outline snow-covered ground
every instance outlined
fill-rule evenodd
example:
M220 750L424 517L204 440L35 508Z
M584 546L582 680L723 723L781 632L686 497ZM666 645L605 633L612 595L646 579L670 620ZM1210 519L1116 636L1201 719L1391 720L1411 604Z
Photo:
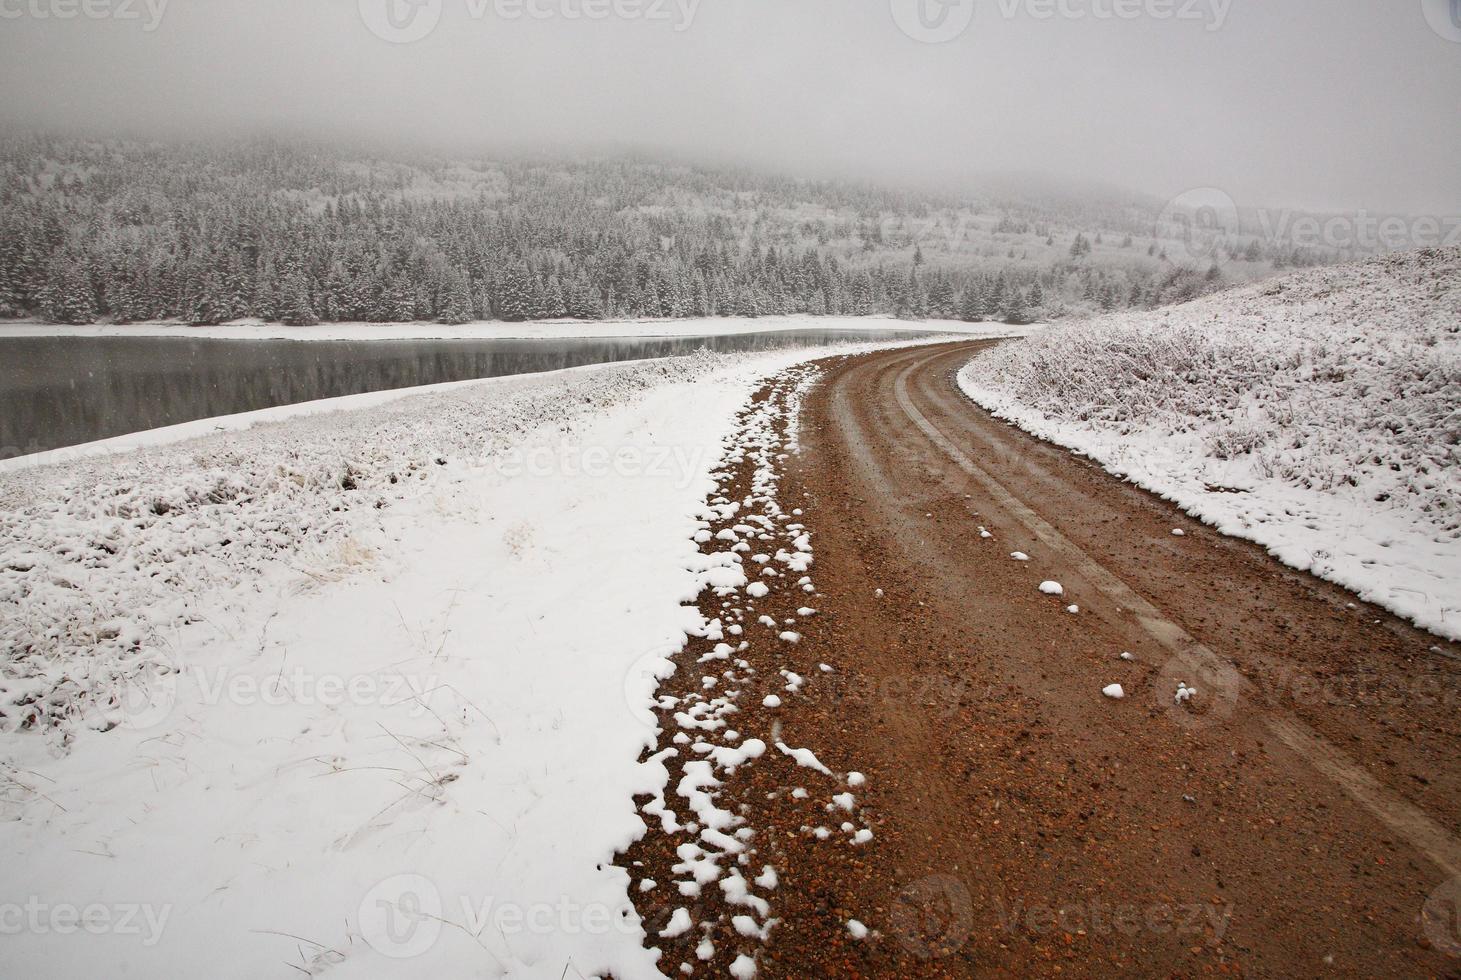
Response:
M876 331L893 330L1005 336L1013 329L1003 324L973 323L951 320L911 320L882 317L836 317L784 316L757 318L709 318L590 321L479 322L456 326L424 323L346 323L301 327L247 321L211 327L169 323L147 323L116 325L61 325L18 321L0 322L0 338L68 336L89 337L181 337L204 339L380 340L626 338L732 335L790 330L841 331Z
M264 976L652 976L658 972L613 856L644 831L633 796L665 794L665 765L638 759L658 738L647 711L664 658L707 629L695 599L729 572L695 544L737 410L765 376L827 350L719 357L708 355L449 385L425 393L358 396L252 419L244 429L0 474L0 815L0 946L7 975Z
M1461 640L1461 248L1407 253L1357 265L1309 271L1155 313L1122 313L1048 329L984 354L960 372L960 384L972 400L1034 434L1087 454L1112 472L1159 494L1225 533L1257 541L1285 563L1340 584L1442 636Z

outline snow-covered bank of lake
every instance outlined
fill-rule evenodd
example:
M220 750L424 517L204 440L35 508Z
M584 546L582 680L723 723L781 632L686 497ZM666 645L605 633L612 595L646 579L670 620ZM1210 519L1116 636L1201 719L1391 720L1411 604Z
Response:
M57 331L40 337L0 329L0 460L186 422L359 393L688 354L704 348L719 353L757 352L831 343L899 340L932 335L953 336L944 326L924 331L890 320L885 328L863 325L847 329L808 320L784 329L747 329L751 321L733 322L721 332L717 320L694 320L655 325L671 331L659 336L572 336L581 325L552 325L561 335L524 339L486 335L485 330L469 329L448 339L392 338L393 327L330 328L285 339L268 337L268 328L237 337L233 328L222 328L223 337L206 328L169 328L165 336L149 336L146 328L107 328L101 333ZM1008 332L992 324L968 326L970 336Z
M666 337L758 333L784 330L867 331L894 330L1001 335L1025 329L990 323L971 323L954 320L915 320L886 317L819 317L799 315L756 318L727 317L609 321L564 320L521 322L490 321L456 325L421 323L346 323L297 326L243 322L216 326L195 326L173 323L63 325L20 321L0 322L0 338L68 336L93 337L182 337L198 339L379 340L524 339Z
M645 720L662 659L704 625L693 600L729 570L707 561L693 541L734 414L766 374L830 351L822 349L727 357L702 356L475 382L324 415L315 406L238 431L0 476L0 636L8 653L0 683L0 857L35 925L4 939L5 966L16 974L278 976L329 972L333 976L657 974L613 854L642 831L633 796L663 789L665 767L637 761L656 736ZM106 928L70 929L81 912Z
M1123 313L1053 328L980 356L960 374L960 385L974 401L1034 434L1086 454L1112 472L1165 497L1225 533L1258 542L1286 564L1335 582L1447 638L1461 639L1461 330L1461 248L1406 253L1358 265L1315 270L1147 314Z

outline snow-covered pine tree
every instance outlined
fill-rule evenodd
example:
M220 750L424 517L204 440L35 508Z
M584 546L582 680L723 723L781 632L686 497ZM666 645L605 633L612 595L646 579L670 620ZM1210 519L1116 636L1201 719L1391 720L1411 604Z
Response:
M218 276L210 272L199 275L195 274L191 279L188 288L188 305L184 315L189 324L203 326L219 325L229 318L226 303L223 296L223 287Z
M1027 304L1023 291L1018 287L1012 286L1007 291L1007 296L1002 313L1001 318L1004 323L1014 325L1023 325L1030 322Z
M506 270L498 283L498 291L497 304L500 316L504 321L517 322L532 319L535 314L532 277L525 263L519 263Z
M466 274L459 269L453 267L447 275L444 287L442 307L438 315L439 321L446 324L461 324L469 322L473 316L472 300L470 283Z
M95 322L98 313L91 284L78 256L62 254L56 257L47 269L45 284L37 297L40 314L52 323L83 324Z
M319 320L314 308L307 278L303 273L297 272L286 278L281 294L279 316L280 322L290 326L309 326L317 324Z
M393 277L385 286L383 296L383 308L387 322L413 323L417 318L416 291L412 282L406 275L400 274Z
M959 315L961 319L967 322L980 322L986 318L986 301L981 279L974 278L966 286L962 296Z

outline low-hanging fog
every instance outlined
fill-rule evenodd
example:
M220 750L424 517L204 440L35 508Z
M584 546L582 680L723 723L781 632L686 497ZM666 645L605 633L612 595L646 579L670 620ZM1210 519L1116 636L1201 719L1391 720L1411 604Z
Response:
M299 131L464 149L638 148L817 173L915 181L967 182L980 173L1026 171L1111 183L1166 196L1209 185L1245 203L1456 214L1461 138L1456 99L1461 89L1461 33L1445 0L778 0L0 0L0 122L87 131L180 134Z

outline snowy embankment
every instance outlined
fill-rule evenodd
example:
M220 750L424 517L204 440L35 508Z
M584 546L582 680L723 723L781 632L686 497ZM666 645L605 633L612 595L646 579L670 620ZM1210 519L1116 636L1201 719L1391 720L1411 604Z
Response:
M460 325L421 323L343 323L301 327L245 321L217 326L193 326L176 323L65 325L17 321L0 323L0 337L179 337L201 339L264 340L480 340L503 339L632 338L751 334L778 331L911 331L1002 336L1028 329L990 323L969 323L953 320L912 320L883 317L838 317L798 315L755 318L730 317L607 321L564 320L521 322L479 322Z
M1087 454L1114 473L1165 497L1224 533L1253 540L1289 565L1335 582L1443 636L1461 640L1461 248L1413 252L1352 266L1310 271L1149 314L1124 313L1052 328L982 355L960 372L960 385L975 402L1038 436Z
M638 761L657 733L642 723L655 683L642 669L706 630L695 598L725 570L706 561L694 540L736 412L765 375L829 351L824 349L726 357L708 355L467 383L408 397L369 395L334 402L372 407L324 415L317 404L246 430L0 475L0 803L2 958L14 974L181 976L399 975L650 976L658 972L613 856L644 831L633 796L664 794L664 764Z

